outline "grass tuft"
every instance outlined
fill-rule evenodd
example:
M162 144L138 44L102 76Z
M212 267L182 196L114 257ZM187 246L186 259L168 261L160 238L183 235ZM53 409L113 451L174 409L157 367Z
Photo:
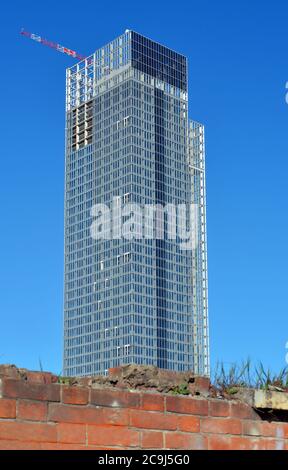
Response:
M215 370L214 377L212 381L217 388L230 394L235 394L241 388L253 388L267 390L272 388L283 390L288 390L288 366L281 369L279 373L275 374L269 368L265 369L264 365L260 362L257 366L253 366L249 358L240 364L233 363L229 368L225 367L224 363L218 363Z

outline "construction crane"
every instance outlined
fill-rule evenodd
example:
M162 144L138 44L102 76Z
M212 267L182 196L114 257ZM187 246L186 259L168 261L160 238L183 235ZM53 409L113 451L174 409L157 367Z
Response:
M86 57L79 54L75 51L67 48L57 43L52 42L45 39L40 36L26 31L22 28L21 32L19 33L23 36L25 36L37 42L47 46L51 48L55 49L60 52L68 55L74 58L81 60L85 59Z

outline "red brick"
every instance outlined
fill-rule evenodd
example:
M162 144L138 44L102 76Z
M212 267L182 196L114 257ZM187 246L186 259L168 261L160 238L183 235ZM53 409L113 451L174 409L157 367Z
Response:
M261 435L265 437L273 437L284 438L284 429L281 423L270 422L266 422L265 421L261 422Z
M218 400L214 401L210 401L209 404L209 414L210 416L221 417L228 417L230 414L230 404L231 403L219 400Z
M115 367L111 368L108 369L108 375L113 377L114 376L120 376L122 373L122 368L120 365L119 367Z
M163 434L162 432L154 431L143 431L142 434L142 448L153 449L163 449L164 446L163 441Z
M143 411L131 410L130 419L130 425L137 428L153 429L158 430L176 430L178 425L178 417L171 415L167 415L160 413Z
M113 446L110 447L106 445L105 446L103 445L100 446L96 445L87 445L85 449L86 450L114 450L112 451L119 450L125 450L130 449L127 445L127 447L122 446L124 447L119 448L115 446L111 447Z
M21 380L9 379L3 379L2 386L2 395L5 397L23 399L37 400L42 401L51 401L55 402L60 401L60 386L57 384L40 384Z
M57 437L56 426L52 424L32 423L27 423L11 422L5 421L7 422L0 422L0 439L7 440L16 440L28 442L57 442Z
M191 448L191 436L188 434L173 432L174 433L166 433L165 436L165 449L185 449L187 450Z
M120 425L124 426L129 424L129 411L121 409L101 408L74 406L55 404L49 404L49 421L62 422L80 424L85 424L110 425Z
M49 372L34 371L30 371L25 369L18 369L17 367L8 365L0 365L0 376L8 377L19 380L26 380L30 382L34 382L44 384L52 383L55 379L56 376Z
M281 425L284 431L284 435L285 439L288 439L288 423L281 423Z
M229 438L230 446L231 446L231 450L250 450L251 443L247 437L234 436Z
M208 441L208 449L211 450L232 450L231 439L229 436L218 435L216 434L214 435L209 436Z
M224 433L225 434L242 434L242 424L241 420L236 419L224 418L203 418L201 421L201 427L200 425L201 432L207 433L220 434Z
M0 418L13 419L16 417L16 400L2 399L0 399Z
M209 377L199 376L195 376L194 381L195 385L200 388L204 390L209 390L210 386L210 379Z
M189 390L190 390L192 394L200 394L203 396L208 396L210 387L210 379L207 377L196 376L193 382L189 384Z
M27 381L42 384L51 384L52 382L52 374L48 372L41 372L27 371L26 375L27 377Z
M67 450L87 450L87 449L86 445L75 444L65 443L41 443L40 446L41 446L41 450L56 450L60 451Z
M233 417L241 419L251 419L260 420L260 418L256 412L248 404L239 402L231 402L231 408L230 415L233 419Z
M173 449L196 450L205 450L208 446L207 442L207 438L200 435L189 435L188 433L184 434L180 433L165 433L165 449Z
M16 379L20 379L21 378L19 370L16 366L12 365L7 365L3 364L5 365L0 365L0 377L7 377Z
M127 429L126 427L108 426L96 426L88 425L87 429L88 437L88 444L101 445L117 446L122 447L122 446L133 447L139 447L139 432L134 430Z
M46 421L47 419L47 411L48 407L46 402L27 401L23 401L23 400L18 402L17 417L19 419L25 420L40 421Z
M159 394L160 395L145 393L142 396L142 406L141 408L147 411L164 411L164 397Z
M24 442L13 440L2 440L1 438L0 443L0 450L41 450L41 443L37 442Z
M136 392L131 392L97 389L92 389L91 394L90 403L99 406L109 407L132 408L138 408L140 405L140 394Z
M73 386L75 387L69 386L63 386L62 389L62 402L68 404L82 405L86 405L88 403L89 397L89 391L87 388L83 387Z
M179 416L178 419L178 429L181 431L193 433L199 433L200 431L200 419L199 417L191 416Z
M181 397L166 397L166 411L169 412L179 413L186 414L201 415L203 416L208 415L208 401L206 400L193 398Z
M85 444L86 440L86 425L82 424L75 424L59 423L57 427L58 437L58 442L63 443L68 443Z

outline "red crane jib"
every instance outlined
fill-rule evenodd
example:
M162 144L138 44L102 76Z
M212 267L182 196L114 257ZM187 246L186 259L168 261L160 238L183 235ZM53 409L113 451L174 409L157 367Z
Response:
M72 57L82 60L86 57L79 54L75 51L65 47L57 43L52 42L45 39L38 35L28 32L22 29L20 34L29 38L35 41L43 44L51 48L53 48Z

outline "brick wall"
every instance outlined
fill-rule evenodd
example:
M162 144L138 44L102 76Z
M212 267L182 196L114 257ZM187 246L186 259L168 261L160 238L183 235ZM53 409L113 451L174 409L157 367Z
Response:
M8 366L0 366L0 449L149 449L256 449L288 449L288 423L262 421L258 414L247 404L234 400L217 399L200 395L190 396L173 395L166 393L154 393L146 389L128 390L121 382L113 387L85 378L69 385L58 383L58 378L50 373L31 372Z

